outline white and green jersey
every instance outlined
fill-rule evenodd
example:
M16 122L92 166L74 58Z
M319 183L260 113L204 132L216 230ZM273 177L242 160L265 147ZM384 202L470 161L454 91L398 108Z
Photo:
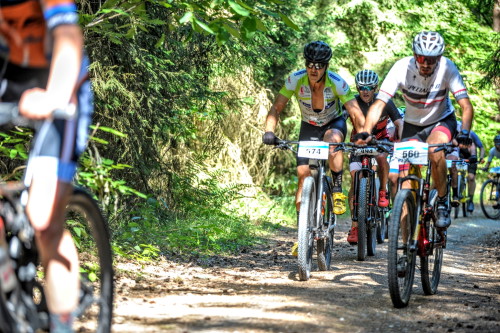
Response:
M287 78L284 87L278 92L289 99L294 95L296 96L302 116L303 121L315 126L321 126L325 125L334 119L342 115L342 105L348 101L354 99L354 95L346 81L337 74L331 71L327 71L325 86L323 93L324 97L324 105L323 110L314 110L312 106L312 92L310 86L306 69L302 69L293 73Z

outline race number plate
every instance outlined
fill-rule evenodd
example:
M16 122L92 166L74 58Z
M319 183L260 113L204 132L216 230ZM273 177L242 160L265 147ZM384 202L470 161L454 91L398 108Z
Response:
M468 164L466 163L457 163L457 165L456 166L458 171L468 171Z
M408 163L420 165L428 165L428 144L426 143L414 141L409 141L407 142L400 142L394 144L394 157L398 160L399 164L403 164Z
M376 148L366 147L368 148L358 148L352 153L356 156L368 155L371 156L376 156L380 154Z
M300 141L297 154L298 156L303 158L318 159L324 160L328 159L329 147L329 143L320 141Z

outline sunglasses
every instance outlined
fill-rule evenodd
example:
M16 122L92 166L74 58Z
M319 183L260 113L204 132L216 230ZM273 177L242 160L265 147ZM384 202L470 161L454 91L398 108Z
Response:
M325 68L327 64L325 63L320 63L306 62L306 67L310 69L311 69L315 68L317 70Z
M440 56L431 56L415 55L415 57L416 61L420 64L424 64L426 61L428 65L433 65L439 60Z
M375 89L377 87L373 86L357 86L357 89L360 91L371 91Z

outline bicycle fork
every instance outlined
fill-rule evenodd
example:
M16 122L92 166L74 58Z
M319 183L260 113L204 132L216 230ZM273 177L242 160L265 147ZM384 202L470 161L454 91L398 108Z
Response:
M317 203L316 207L320 207L316 212L316 222L317 220L315 240L320 239L326 238L331 231L336 226L336 222L333 216L333 203L331 194L333 189L333 185L331 182L331 178L327 177L323 168L321 166L317 176L318 192ZM330 210L326 209L330 206ZM330 214L330 216L326 216L326 214ZM325 225L327 227L325 230Z

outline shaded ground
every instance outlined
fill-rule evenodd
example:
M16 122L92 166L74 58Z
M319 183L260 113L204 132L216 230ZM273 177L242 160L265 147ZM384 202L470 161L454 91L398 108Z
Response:
M117 268L117 291L113 332L256 332L496 332L500 332L500 221L486 220L477 209L474 217L455 219L448 233L449 237L438 294L424 297L417 267L414 291L408 307L404 309L393 309L387 286L386 244L379 245L377 255L362 262L356 261L356 249L344 241L350 224L345 218L339 221L336 236L336 249L332 270L325 272L314 271L310 280L306 282L298 281L296 259L288 254L296 234L296 229L282 228L266 242L237 256L212 258L200 263L185 264L166 260L146 266L119 264Z

